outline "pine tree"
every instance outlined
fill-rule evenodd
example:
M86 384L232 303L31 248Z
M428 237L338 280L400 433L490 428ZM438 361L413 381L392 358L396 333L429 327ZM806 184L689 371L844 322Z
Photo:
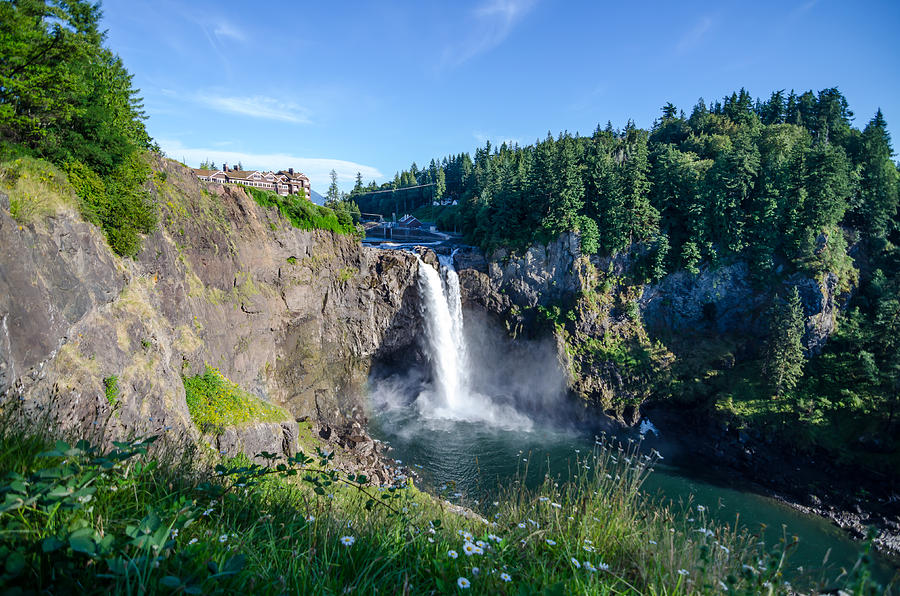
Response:
M805 323L804 312L796 285L792 289L787 301L775 296L775 302L770 310L770 324L769 339L765 363L765 371L774 392L778 397L794 389L803 374L804 356L803 336L805 331Z
M897 169L891 159L892 152L889 133L880 108L874 117L867 125L862 136L861 160L862 164L860 173L859 196L853 215L858 225L868 238L883 238L889 233L892 216L896 213L898 204L898 176Z
M339 202L340 198L340 193L337 181L338 179L338 175L334 169L330 171L330 176L331 182L325 197L327 204Z

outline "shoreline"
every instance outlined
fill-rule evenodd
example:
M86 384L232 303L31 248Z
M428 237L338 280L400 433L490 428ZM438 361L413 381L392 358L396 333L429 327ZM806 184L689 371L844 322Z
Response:
M875 549L900 568L900 497L896 491L859 471L840 466L815 455L803 455L792 452L777 443L764 441L757 434L738 431L698 411L686 409L679 410L668 404L649 403L642 406L642 412L659 430L663 441L673 436L681 451L676 459L690 458L693 466L703 465L715 477L738 476L747 489L780 502L798 511L826 519L856 540L862 541L867 538L870 526L878 533L873 542Z

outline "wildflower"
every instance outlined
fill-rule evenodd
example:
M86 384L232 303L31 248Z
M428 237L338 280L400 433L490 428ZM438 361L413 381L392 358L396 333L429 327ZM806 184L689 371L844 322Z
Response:
M211 509L213 508L208 508L201 514L204 516L209 516L213 510Z
M583 565L585 569L592 573L596 572L597 570L590 561L584 561Z
M605 563L602 562L597 564L597 568L598 570L607 571L609 570L609 565Z
M570 560L573 566L574 566L577 568L581 568L581 564L580 563L576 558L572 557L571 556Z
M198 542L198 539L196 538L192 538L188 543L188 545L190 545L194 544Z
M549 501L549 498L545 496L541 496L540 498L539 496L539 502L545 502Z
M706 508L702 505L697 505L696 507L698 512L704 512Z
M727 547L723 545L719 545L719 548L722 550L727 554L731 553L729 552L731 551Z
M560 509L561 507L562 506L558 503L553 502L552 504L551 502L551 506L555 508Z
M584 545L583 548L586 552L595 552L595 548L593 546L589 545Z
M477 567L473 567L472 570L473 575L477 575L480 573L480 569Z
M494 507L499 506L499 502L497 501L495 501L492 503Z
M526 524L524 523L519 523L518 526L518 528L522 529L526 529Z
M729 589L728 587L723 581L719 580L718 583L719 587L724 591L728 591Z
M222 543L226 542L228 538L228 534L224 534L219 537L219 542Z
M469 588L471 584L470 584L469 580L463 577L459 577L457 581L458 587L461 589L467 589Z
M481 554L484 552L481 548L470 542L466 542L463 547L464 555L470 556L474 554Z
M649 544L653 545L657 545L657 542L653 540L648 540Z
M676 572L680 575L685 576L689 574L689 572L685 569L680 569Z
M179 530L177 529L172 529L171 532L171 537L176 539L179 534Z
M447 554L451 559L455 559L458 557L458 553L454 550L449 550Z
M311 515L310 515L306 517L306 521L310 523L315 521L315 516Z
M477 547L483 548L487 545L486 544L485 542L481 540L477 540L475 543Z
M502 538L494 534L489 534L488 536L489 540L491 540L498 543L502 541Z
M548 538L547 540L546 538L546 543L551 546L555 546L556 544L557 543L553 540Z
M508 573L504 572L500 574L500 579L505 582L509 582L511 581L511 577Z

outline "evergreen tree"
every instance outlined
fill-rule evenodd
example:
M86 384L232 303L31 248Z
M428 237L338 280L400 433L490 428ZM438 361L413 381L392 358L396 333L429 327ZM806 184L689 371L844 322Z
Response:
M880 108L862 133L861 166L858 199L854 208L855 221L866 237L873 238L884 238L890 230L892 219L897 211L898 201L898 171L891 159L892 152L889 135L883 115Z
M326 201L326 204L340 202L340 193L337 181L338 179L338 174L333 168L329 174L331 181L325 197Z
M770 331L765 363L765 371L773 391L778 397L794 389L803 374L804 356L803 337L805 330L805 322L803 309L797 287L794 286L785 302L776 296L775 303L770 311Z

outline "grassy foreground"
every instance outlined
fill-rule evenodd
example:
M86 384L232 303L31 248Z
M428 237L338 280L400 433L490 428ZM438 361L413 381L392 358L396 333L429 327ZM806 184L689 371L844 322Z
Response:
M568 484L548 479L533 492L513 483L475 516L406 484L372 488L363 477L342 475L329 469L331 456L320 452L315 459L302 455L264 467L233 459L205 469L191 463L191 453L176 457L154 448L154 438L117 444L104 454L83 442L73 445L8 431L0 439L0 587L6 593L34 594L101 593L381 594L470 593L511 594L586 594L791 593L782 576L791 542L783 540L768 551L757 536L709 523L701 506L680 512L646 507L638 489L654 462L634 449L599 444L579 460L579 474ZM862 566L843 578L843 587L855 593L875 593Z

